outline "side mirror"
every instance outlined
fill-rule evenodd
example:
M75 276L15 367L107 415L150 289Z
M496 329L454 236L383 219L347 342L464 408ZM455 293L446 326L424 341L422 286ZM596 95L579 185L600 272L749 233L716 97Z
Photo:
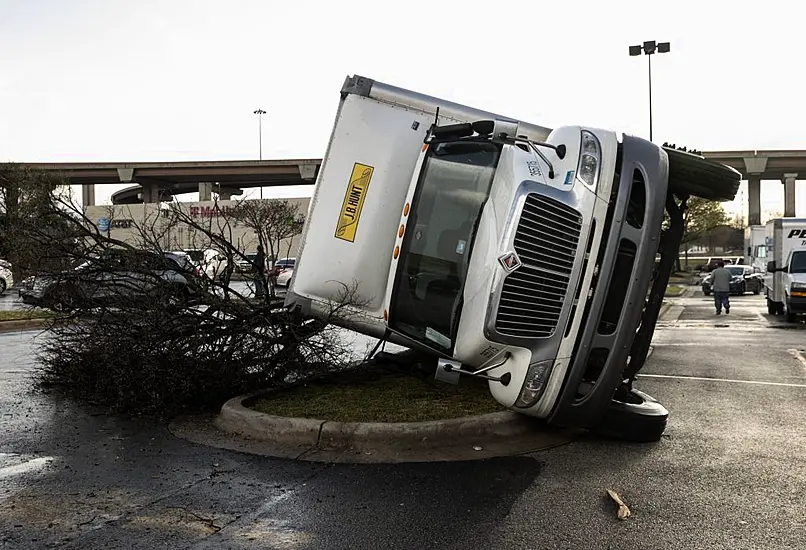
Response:
M776 270L774 261L771 261L767 263L767 272L770 273L774 273Z

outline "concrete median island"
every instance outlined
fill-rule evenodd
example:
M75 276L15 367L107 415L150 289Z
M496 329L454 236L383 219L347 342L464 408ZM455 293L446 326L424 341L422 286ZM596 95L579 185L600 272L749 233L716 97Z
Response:
M51 312L39 310L25 310L6 310L0 311L0 333L41 329L46 328L52 321L54 316Z
M215 430L207 430L203 437L185 421L175 422L172 430L177 435L209 444L263 455L321 462L371 463L469 460L520 454L549 448L571 441L578 433L550 428L542 422L504 409L491 398L484 382L472 379L453 386L408 375L383 373L376 376L341 377L325 382L316 382L289 389L262 392L233 398L224 404L214 421ZM240 444L232 438L242 438Z

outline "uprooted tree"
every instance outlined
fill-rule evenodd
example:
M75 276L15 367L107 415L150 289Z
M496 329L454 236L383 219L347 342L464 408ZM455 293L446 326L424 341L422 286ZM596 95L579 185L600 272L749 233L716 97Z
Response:
M234 259L246 258L243 248L232 242L231 226L242 221L238 208L219 211L214 221L195 219L179 202L164 204L152 214L131 220L130 238L119 240L100 230L67 193L50 191L37 197L36 211L49 217L60 230L22 218L16 222L16 244L60 261L33 263L35 274L27 283L32 301L59 312L39 352L42 385L107 406L118 412L168 415L182 410L215 407L236 394L302 380L348 366L352 358L333 322L344 315L355 315L355 289L345 285L324 316L312 320L286 310L275 300L255 300L229 283ZM171 251L170 228L179 225L192 232L196 246L218 251L228 259L228 270L210 278L185 256ZM265 242L281 243L288 230L288 217L278 230L263 226ZM36 174L28 173L30 181L36 186ZM273 205L273 213L284 209Z

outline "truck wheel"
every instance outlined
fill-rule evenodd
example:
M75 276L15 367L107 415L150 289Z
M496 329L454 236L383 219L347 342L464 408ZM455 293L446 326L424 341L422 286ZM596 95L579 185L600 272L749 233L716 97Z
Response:
M664 147L669 159L669 191L678 194L687 194L715 201L729 201L734 199L738 190L741 179L741 174L733 168L694 154Z
M0 278L0 296L2 296L5 292L7 288L7 284L5 280L5 279Z
M788 305L787 305L785 310L786 314L786 318L787 322L791 323L795 323L797 322L797 318L796 314L792 313Z
M658 441L666 428L669 413L662 405L650 396L634 389L629 392L618 390L611 401L610 406L606 412L601 423L591 431L597 434L633 442L651 442Z

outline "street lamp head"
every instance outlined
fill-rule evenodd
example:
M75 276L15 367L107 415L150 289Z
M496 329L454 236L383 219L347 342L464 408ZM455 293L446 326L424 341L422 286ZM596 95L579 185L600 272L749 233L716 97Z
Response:
M640 56L642 52L648 55L651 55L657 53L668 53L670 50L670 42L662 42L658 43L655 41L646 41L641 45L629 46L629 56Z
M255 114L266 114L266 111L265 111L261 109L258 109L252 112Z

